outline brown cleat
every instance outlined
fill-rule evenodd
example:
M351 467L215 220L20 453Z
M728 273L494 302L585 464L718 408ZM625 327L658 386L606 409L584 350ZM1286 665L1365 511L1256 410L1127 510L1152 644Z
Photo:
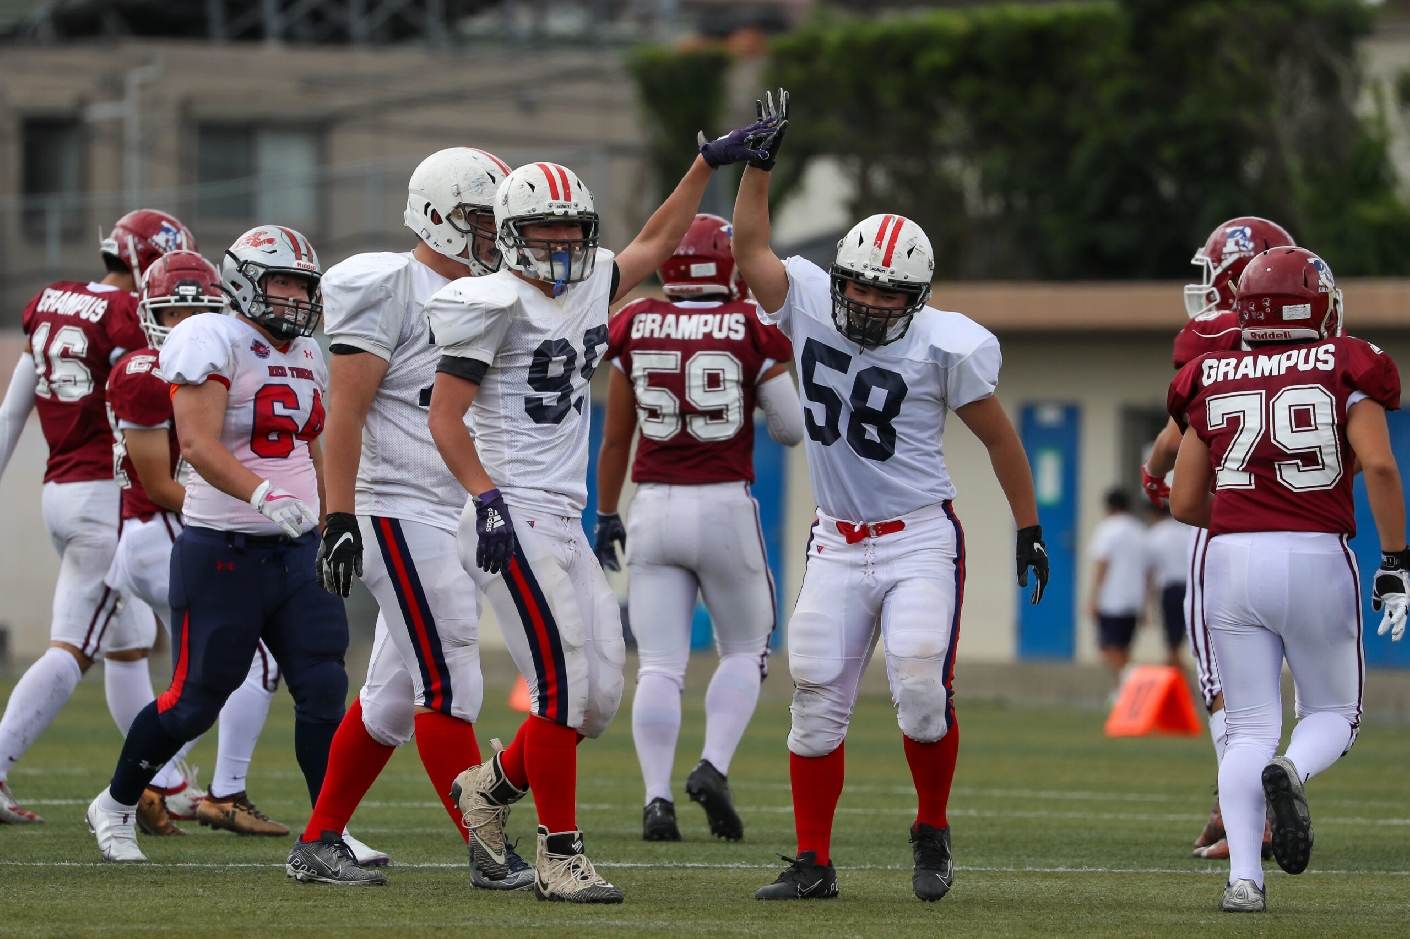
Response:
M172 821L166 805L164 794L148 786L143 792L139 800L136 813L136 824L141 831L149 835L158 836L183 836L187 833Z
M201 825L242 835L285 836L291 832L288 827L267 817L249 800L245 792L241 792L218 798L208 794L197 807L197 819Z
M1194 845L1195 849L1204 849L1214 845L1225 838L1225 830L1218 795L1216 790L1215 799L1210 816L1204 828L1198 837ZM1206 857L1206 855L1197 850L1193 856L1200 857Z

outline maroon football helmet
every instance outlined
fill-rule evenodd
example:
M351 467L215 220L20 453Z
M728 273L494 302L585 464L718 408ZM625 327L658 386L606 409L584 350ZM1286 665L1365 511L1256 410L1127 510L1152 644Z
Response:
M158 258L171 251L182 250L194 252L198 250L195 238L186 226L172 215L158 210L144 209L127 213L116 222L110 234L101 242L100 253L115 258L125 265L140 284L148 267Z
M1274 222L1258 217L1237 217L1219 225L1190 262L1202 268L1202 283L1185 285L1184 294L1187 313L1191 319L1214 310L1223 311L1232 309L1235 297L1235 285L1248 260L1260 252L1276 247L1295 246L1296 242L1286 230Z
M1245 342L1295 342L1320 339L1341 334L1342 320L1342 297L1329 267L1322 259L1306 249L1293 247L1280 247L1265 251L1250 260L1238 282L1235 308Z
M146 270L140 290L138 306L139 321L151 347L158 350L173 328L162 324L159 310L175 308L195 308L199 310L220 311L224 307L225 297L221 290L219 274L213 264L194 251L176 250L158 257Z
M702 213L697 215L674 254L658 270L666 295L673 300L686 300L716 297L727 300L737 300L745 295L747 288L736 267L731 248L732 226L730 222L716 215Z

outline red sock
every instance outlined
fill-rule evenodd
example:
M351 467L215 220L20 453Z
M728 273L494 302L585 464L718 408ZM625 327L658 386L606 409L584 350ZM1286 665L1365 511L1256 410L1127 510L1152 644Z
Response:
M525 758L525 749L529 726L536 719L529 717L521 726L510 744L500 755L502 769L510 783L518 789L523 790L529 787Z
M540 823L552 834L576 830L576 760L577 734L575 730L542 718L532 717L525 723L525 764Z
M342 832L359 804L396 749L376 741L365 729L360 699L355 697L333 737L328 757L327 771L312 815L305 829L302 841L316 841L324 830Z
M904 750L910 767L918 797L917 822L937 828L947 828L947 807L956 765L959 742L958 724L952 720L948 732L940 740L929 743L920 743L903 735Z
M837 749L824 757L810 758L790 753L790 773L799 853L810 850L817 853L817 863L825 865L830 862L830 838L836 806L843 788L845 769L844 744L839 744Z
M420 758L438 796L464 839L468 842L468 830L464 827L462 813L448 794L457 775L468 767L478 765L482 760L472 724L451 715L435 711L426 711L415 714L415 737Z

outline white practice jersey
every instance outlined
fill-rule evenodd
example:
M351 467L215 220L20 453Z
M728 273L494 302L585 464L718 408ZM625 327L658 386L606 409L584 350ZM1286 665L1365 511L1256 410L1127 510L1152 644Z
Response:
M425 306L437 344L446 356L472 360L490 366L478 388L471 411L477 452L487 472L509 502L564 516L575 516L585 508L591 405L589 383L607 348L613 253L599 248L594 273L584 282L569 286L561 297L550 298L506 269L489 276L460 278L435 295Z
M294 494L318 516L320 509L316 475L308 444L322 433L325 415L322 399L329 381L322 352L313 338L297 337L282 352L247 321L237 316L209 314L187 318L176 326L161 347L159 366L163 378L175 385L216 381L227 386L229 396L220 440L244 466L273 485ZM282 535L282 530L246 502L210 486L193 467L187 480L183 514L188 524L222 530L265 535Z
M774 315L759 311L762 321L777 324L793 343L805 412L806 448L812 485L818 506L831 517L867 524L893 519L955 497L956 491L947 471L941 439L948 411L990 396L996 389L1001 363L1000 347L992 333L959 313L922 308L902 338L884 347L864 350L840 334L833 324L829 274L813 263L796 255L785 262L790 287L784 304Z
M356 514L383 516L422 522L454 533L468 494L447 468L432 439L428 427L429 403L440 352L433 340L425 310L426 301L451 282L407 253L375 253L358 254L328 269L321 282L324 302L324 329L333 344L352 346L389 362L371 405L364 427L356 488Z

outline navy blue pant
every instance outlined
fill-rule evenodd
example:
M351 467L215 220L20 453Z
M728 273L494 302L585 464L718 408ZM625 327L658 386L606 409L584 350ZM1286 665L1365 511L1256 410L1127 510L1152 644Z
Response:
M244 681L261 638L276 659L295 703L295 750L313 804L321 788L332 738L344 713L348 682L343 660L349 640L343 600L316 585L313 569L320 537L314 531L295 539L253 536L189 526L176 538L171 557L170 602L173 613L173 678L169 688L135 717L110 786L111 795L122 804L135 804L152 777L185 743L211 728L230 694Z

